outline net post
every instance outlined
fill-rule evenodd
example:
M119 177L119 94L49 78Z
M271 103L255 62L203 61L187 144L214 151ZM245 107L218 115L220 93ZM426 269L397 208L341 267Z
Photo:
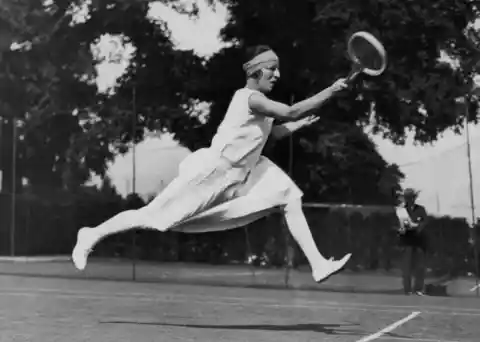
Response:
M471 97L468 95L463 98L465 109L465 117L464 121L465 129L465 135L467 151L468 170L469 180L469 192L470 196L471 216L472 221L470 228L473 236L473 240L474 261L476 277L476 296L479 297L479 288L478 283L479 279L478 254L476 239L476 221L475 206L473 186L472 164L471 159L471 149L469 129L468 123L469 111L469 105Z
M285 217L283 217L283 228L284 226L283 232L285 244L284 251L286 258L284 258L285 265L284 282L285 288L289 287L290 270L289 249L290 242L288 228L287 223ZM292 179L293 169L293 132L289 137L289 152L288 157L289 155L288 166L288 174ZM295 101L295 97L294 94L291 94L290 101L290 105L293 105Z
M248 230L248 226L246 226L244 227L245 235L245 241L247 250L247 254L249 258L252 254L252 251L250 241ZM255 269L253 263L252 265L248 259L247 259L249 266L250 274L251 272L252 282L255 283L256 281L256 274Z
M475 272L474 270L475 276L475 291L477 299L479 297L480 287L480 277L479 260L477 232L477 223L473 222L471 227L470 228L470 232L471 232L470 236L472 241L473 247L473 252L474 262Z
M135 197L137 195L136 190L136 145L135 138L137 130L137 123L136 98L136 85L134 85L132 89L132 133L131 131L132 137L132 193ZM136 275L137 257L136 252L137 248L136 233L136 228L132 232L132 238L131 242L132 250L131 260L132 264L132 281L136 281ZM134 200L136 199L134 196Z
M284 260L285 264L284 283L285 288L289 288L289 283L291 268L291 263L289 251L290 243L290 241L286 219L283 216L282 220L283 224L283 230L285 250L285 256Z
M136 230L133 230L132 233L132 257L132 281L136 281L136 266L137 262L136 251L136 244L137 246L136 239Z

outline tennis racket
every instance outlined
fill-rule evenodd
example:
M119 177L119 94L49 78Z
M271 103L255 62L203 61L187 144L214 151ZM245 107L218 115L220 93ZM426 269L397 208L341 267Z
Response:
M387 53L382 43L370 33L363 31L355 32L349 39L348 44L348 54L352 62L352 68L346 80L347 83L351 82L361 73L371 76L378 76L383 73L387 65Z

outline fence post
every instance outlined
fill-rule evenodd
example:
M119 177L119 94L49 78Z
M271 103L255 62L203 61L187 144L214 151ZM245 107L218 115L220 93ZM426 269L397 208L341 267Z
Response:
M290 260L289 248L290 246L290 236L287 224L285 217L283 217L283 227L284 227L283 231L285 242L285 255L286 257L284 261L286 263L285 268L285 274L284 279L285 287L288 288L289 286L290 270L292 261L294 260ZM288 175L293 179L293 159L294 155L293 148L293 133L289 137L289 146ZM290 103L293 106L295 99L294 94L291 94ZM293 251L292 259L294 259L295 251Z
M292 249L293 253L292 252L292 257L290 257L290 237L288 228L287 223L285 217L282 217L283 227L284 242L285 247L284 262L286 263L285 267L284 282L285 288L289 288L289 282L291 267L294 260L294 249Z
M247 250L247 254L248 258L247 261L249 264L249 266L252 278L252 282L254 283L256 282L256 278L255 265L252 264L249 259L252 255L252 251L248 229L248 225L244 227L245 237L246 246Z
M474 260L475 274L475 280L476 282L475 287L476 293L476 297L479 297L480 288L479 281L480 274L479 273L479 262L478 257L479 259L477 236L477 223L476 225L474 221L471 227L470 228L473 247Z

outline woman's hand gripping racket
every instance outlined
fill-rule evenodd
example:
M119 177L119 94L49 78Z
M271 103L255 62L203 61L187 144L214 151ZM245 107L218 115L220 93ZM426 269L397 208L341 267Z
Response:
M362 31L360 31L353 34L348 41L348 54L353 63L352 68L345 82L349 84L361 73L371 76L378 76L383 73L387 65L387 53L382 43L370 33Z

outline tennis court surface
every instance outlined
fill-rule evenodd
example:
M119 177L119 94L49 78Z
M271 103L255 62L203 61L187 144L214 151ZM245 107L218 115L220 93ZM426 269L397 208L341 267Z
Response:
M409 341L430 342L477 341L480 334L480 300L472 297L455 298L449 297L408 297L392 294L309 291L251 288L236 286L208 286L202 283L202 278L209 277L208 272L179 267L178 274L193 273L199 280L197 285L191 278L188 284L161 282L137 282L93 279L86 276L55 277L55 267L68 267L62 263L50 263L52 275L44 277L21 274L13 275L0 275L0 331L1 341L57 341L62 342L93 341L97 342L118 341L157 341L161 342L178 341L257 341L345 341L352 342L383 341ZM27 264L1 263L4 272L9 264L12 272L14 268L27 267ZM41 266L30 263L28 267L45 267L46 263ZM235 274L240 278L243 273L237 270ZM217 276L211 271L210 278Z

